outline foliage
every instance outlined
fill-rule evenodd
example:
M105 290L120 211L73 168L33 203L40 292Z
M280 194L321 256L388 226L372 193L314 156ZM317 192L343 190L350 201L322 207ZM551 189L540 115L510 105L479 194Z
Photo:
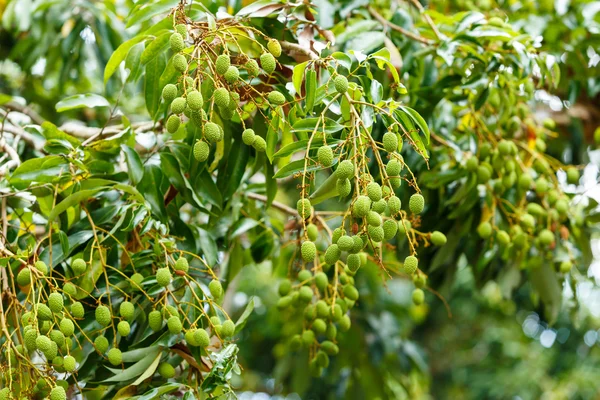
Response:
M305 4L263 0L222 10L217 3L161 1L136 4L80 1L74 9L49 2L9 2L1 20L11 36L9 59L19 67L0 81L8 94L2 96L0 188L2 212L2 385L16 396L43 397L64 387L68 396L81 392L87 398L158 398L162 396L231 398L240 373L246 389L257 372L273 374L286 392L296 391L309 397L416 398L429 391L445 396L464 396L459 387L439 388L428 382L428 365L438 368L408 336L416 328L425 349L436 349L437 332L415 327L429 316L471 305L463 298L487 299L492 291L503 299L490 307L473 305L473 314L487 316L480 322L463 313L449 324L493 325L502 337L517 334L494 316L500 303L506 312L536 308L550 326L564 320L563 287L577 293L592 260L591 238L597 230L598 204L593 198L574 195L584 166L567 166L565 162L585 159L585 146L571 147L554 121L535 114L536 94L545 91L577 101L579 90L566 89L564 77L576 77L590 99L597 95L594 68L585 68L577 55L597 41L597 34L581 35L569 49L550 32L541 49L527 22L531 17L526 7L514 12L514 26L499 17L499 10L457 12L474 6L461 1L426 12L419 2L317 2L318 9ZM592 2L573 2L568 14L590 33L597 27ZM468 397L502 397L505 392L474 386ZM45 74L32 73L40 59L45 59ZM531 384L524 397L537 397L541 390ZM98 71L85 68L94 53ZM530 348L514 339L520 355ZM125 14L127 31L114 18ZM468 295L456 289L468 279ZM578 302L568 302L568 311L577 312ZM10 76L20 78L25 85L12 84ZM40 97L40 85L53 87ZM49 47L59 42L62 56ZM85 41L92 30L97 44ZM550 22L555 14L538 16ZM440 337L449 326L441 322Z

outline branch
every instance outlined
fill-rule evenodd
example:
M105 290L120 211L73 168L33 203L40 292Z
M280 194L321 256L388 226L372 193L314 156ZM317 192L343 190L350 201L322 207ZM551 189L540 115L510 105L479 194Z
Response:
M393 30L397 31L406 36L410 38L423 44L430 45L434 43L434 42L417 34L411 32L391 22L386 19L381 15L374 10L370 5L367 8L370 14L376 19L384 25L388 27Z
M13 101L8 102L1 106L10 110L19 112L26 115L30 117L35 124L40 125L45 121L39 114L32 109L27 106L22 105Z
M442 35L433 21L429 15L425 13L425 9L424 8L418 0L410 0L412 4L416 7L423 16L427 23L429 24L432 29L438 40L441 40L442 36Z
M302 54L307 56L311 59L314 60L319 59L319 58L318 54L311 50L301 46L298 44L293 43L285 41L280 41L281 47L286 50L295 51Z
M282 203L276 202L278 201L274 201L270 204L274 207L280 210L295 217L299 217L299 216L298 212L294 209ZM248 192L246 197L250 198L266 203L267 201L267 197L263 195L252 192Z
M0 176L4 176L10 168L17 167L21 164L20 158L17 152L8 144L4 138L0 138L0 149L4 151L8 154L12 161L7 162L0 170Z

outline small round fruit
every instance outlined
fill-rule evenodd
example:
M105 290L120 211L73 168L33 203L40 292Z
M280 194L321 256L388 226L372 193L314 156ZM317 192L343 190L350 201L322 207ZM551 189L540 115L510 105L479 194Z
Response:
M54 292L48 296L48 305L49 307L53 313L59 313L63 310L64 304L63 296L60 293Z
M209 284L209 290L211 294L211 295L214 299L218 299L222 297L223 293L223 289L221 284L219 280L213 279Z
M242 134L242 139L243 143L250 146L251 145L252 145L256 136L256 135L253 129L245 129Z
M366 196L362 195L357 197L357 198L352 206L352 212L354 216L359 217L365 217L368 213L370 209L371 205L371 200Z
M187 273L189 269L189 265L188 260L184 257L180 257L176 262L174 266L174 269L177 271L181 271Z
M275 90L268 93L268 101L272 104L277 105L281 105L285 103L285 96L280 92Z
M412 299L414 304L419 305L421 305L424 301L424 293L422 289L418 288L415 288L412 294Z
M76 361L74 357L70 355L68 355L64 357L63 362L63 368L68 372L72 372L75 370L76 366Z
M396 133L392 132L386 132L383 136L382 140L385 151L389 152L390 153L396 151L398 147L398 137Z
M418 267L418 259L414 256L410 256L406 257L404 263L404 271L409 275L413 275L416 271Z
M177 32L174 32L170 37L170 47L173 52L177 53L183 50L185 46L184 41L184 40L181 34Z
M222 54L217 57L215 64L215 68L218 74L223 75L226 73L230 66L230 59L229 55L226 54Z
M186 57L184 55L180 54L176 54L173 58L173 65L174 69L182 73L186 71L188 66Z
M306 198L305 198L298 200L296 205L296 209L301 218L306 220L307 219L312 215L312 206L310 200Z
M252 145L257 151L262 152L266 150L266 141L260 136L256 135L253 141Z
M434 245L439 246L446 244L447 240L446 236L441 232L437 231L435 231L431 233L430 238L431 241Z
M86 261L81 258L77 258L79 259L76 259L72 262L71 267L75 275L80 275L82 274L86 271L87 267Z
M74 332L74 324L71 320L67 318L63 318L60 322L59 324L59 328L62 333L67 337L72 336Z
M166 362L164 362L159 365L157 370L161 377L165 378L166 379L170 379L174 377L175 375L175 371L174 367L170 364Z
M111 321L111 315L110 311L108 307L103 305L101 305L96 308L95 313L95 318L98 323L102 326L106 327L106 326L110 325Z
M50 400L66 400L67 398L66 393L64 388L60 386L56 386L51 390L50 395Z
M314 242L310 241L304 241L302 244L301 248L301 252L302 258L306 263L313 262L316 256L316 247Z
M348 88L348 81L346 77L341 75L339 75L335 77L334 81L334 85L335 89L338 93L343 94L347 92Z
M106 337L102 336L98 336L94 341L94 345L98 352L102 353L103 354L107 351L109 344L108 340Z
M267 43L267 48L271 54L275 57L279 57L281 55L282 51L281 45L278 40L274 39L270 39Z
M480 223L478 227L477 228L477 232L480 237L484 239L486 239L490 237L492 233L492 226L489 222L485 221L481 223Z
M341 162L336 170L336 176L340 179L349 179L353 177L354 175L355 167L354 169L354 164L349 160L345 160Z
M172 114L168 119L166 124L166 128L169 133L175 133L179 128L181 124L181 120L179 116Z
M165 287L169 285L171 281L172 277L171 273L168 267L163 267L165 268L159 268L156 273L156 280L159 285L163 287Z
M319 233L319 231L316 225L311 223L307 225L306 230L307 235L309 239L309 240L313 241L313 242L317 240Z
M210 148L209 144L204 141L200 140L195 143L195 144L193 148L193 154L195 159L199 162L204 162L208 159L210 152Z
M417 193L412 195L409 200L409 208L413 214L419 214L423 211L425 203L422 195Z
M107 356L110 363L114 366L116 366L122 363L122 351L117 348L113 348L108 351L108 352Z
M267 74L268 75L272 74L275 70L276 66L276 62L274 56L270 53L266 53L265 51L260 57L260 63L263 69Z
M320 164L321 164L325 167L330 167L333 163L334 158L333 151L331 147L325 145L318 148L317 155Z
M156 332L162 329L163 320L161 312L157 310L152 310L148 315L148 322L151 329L155 332Z
M168 329L171 334L179 334L182 330L183 328L182 323L178 316L171 316L167 321L167 325Z
M126 321L120 321L117 326L117 330L119 334L123 337L124 337L128 336L131 331L131 329L130 324Z
M30 284L31 282L31 273L30 268L26 267L22 269L21 269L17 275L17 282L19 286L26 286Z

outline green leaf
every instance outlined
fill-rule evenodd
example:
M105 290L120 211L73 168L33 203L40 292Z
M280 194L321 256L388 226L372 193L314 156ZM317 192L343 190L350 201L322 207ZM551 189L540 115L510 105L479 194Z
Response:
M115 375L104 380L103 382L123 382L131 380L136 378L141 375L150 368L150 366L154 363L156 358L160 359L161 350L158 346L148 351L146 356L131 366L125 369L125 370L109 368L108 369L115 374Z
M327 199L334 197L338 195L337 186L336 184L338 179L335 174L331 174L310 196L311 204L315 205Z
M50 122L46 121L41 124L42 131L42 135L48 140L56 139L68 141L73 147L77 147L80 145L80 141L76 138L64 132L59 129L53 124Z
M558 316L561 304L561 288L558 279L551 263L544 262L540 267L530 269L530 278L533 285L544 304L544 309L545 315L551 325L553 324Z
M53 208L48 217L48 221L52 221L63 212L65 212L68 208L76 206L80 203L92 197L97 193L106 188L107 187L98 187L94 189L83 190L73 193L58 204Z
M110 78L115 72L119 66L125 59L131 48L136 44L146 39L148 35L140 34L125 42L120 45L113 53L107 63L105 67L104 74L104 84L106 84Z
M404 111L411 117L415 124L419 127L421 132L425 135L427 145L431 144L430 143L430 132L428 127L425 121L419 113L410 107L404 106L399 107Z
M165 58L162 54L146 64L146 71L144 83L144 93L147 110L152 118L156 115L161 99L162 86L160 86L160 77L165 69Z
M305 151L308 145L309 140L305 139L294 142L284 146L278 151L274 154L273 158L279 158L287 156L295 153L299 151ZM321 138L313 138L311 144L310 149L316 149L324 145L324 140ZM342 140L329 138L327 141L327 145L334 148L343 141Z
M180 0L161 0L157 2L147 2L143 1L138 3L131 11L127 19L127 28L131 27L136 24L146 21L155 16L166 13L178 4Z
M324 118L325 125L323 127L322 118L312 117L298 120L292 127L293 131L298 132L323 132L327 134L332 134L342 130L344 126L333 120L329 118ZM319 128L317 130L316 128L318 124Z
M306 91L305 110L308 114L311 112L314 106L316 94L317 86L317 80L316 71L312 68L306 71L306 82L305 89Z
M166 31L148 43L147 44L141 56L140 63L144 65L151 61L160 54L164 53L165 50L169 44L169 40L172 32Z
M137 385L141 384L144 380L153 376L161 360L161 357L162 353L158 353L152 363L147 368L132 384L133 385Z
M121 148L125 154L128 170L128 174L131 181L133 185L137 185L141 180L143 176L144 172L144 168L142 164L141 160L137 152L133 149L126 145L121 145Z
M58 112L62 112L74 109L83 108L110 107L110 103L102 96L96 94L88 93L68 97L58 102L55 107Z
M274 177L278 179L283 178L304 172L305 163L304 159L300 160L294 161L286 165L282 168L278 170ZM324 169L320 164L310 164L309 162L306 168L306 172L311 172L319 170Z
M251 297L244 311L237 321L236 324L235 328L235 332L236 334L240 332L244 327L246 325L247 321L251 314L254 309L255 304L254 301L254 297Z
M292 81L297 94L301 95L302 84L305 72L306 67L308 63L308 61L295 65L293 70Z

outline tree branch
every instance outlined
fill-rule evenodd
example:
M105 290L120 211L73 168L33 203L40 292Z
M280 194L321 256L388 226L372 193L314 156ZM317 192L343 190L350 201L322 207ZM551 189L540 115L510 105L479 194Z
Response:
M35 124L40 125L46 120L39 115L39 114L32 109L27 106L22 105L13 101L4 104L1 106L10 110L19 112L26 115L30 117Z
M414 40L427 45L433 44L433 41L432 41L417 34L411 32L387 20L370 6L367 7L370 14L376 19L384 25L388 27L393 30L397 31L406 36Z
M293 43L285 41L280 41L281 46L283 49L291 51L295 51L304 55L308 56L310 59L315 60L319 58L318 54L311 50L301 46L298 44Z

